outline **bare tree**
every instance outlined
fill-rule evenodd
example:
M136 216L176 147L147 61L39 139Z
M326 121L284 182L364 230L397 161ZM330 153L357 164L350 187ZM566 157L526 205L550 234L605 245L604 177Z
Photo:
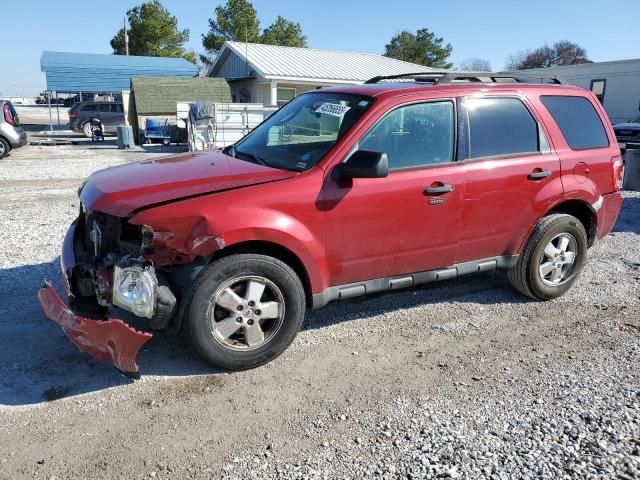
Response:
M491 71L491 65L489 61L485 59L474 57L463 60L459 65L458 68L462 70L475 71L485 71L483 72Z
M534 50L520 51L508 58L506 66L507 70L518 70L556 66L562 66L586 63L592 63L587 57L586 50L578 45L567 40L555 42L553 46L545 45Z

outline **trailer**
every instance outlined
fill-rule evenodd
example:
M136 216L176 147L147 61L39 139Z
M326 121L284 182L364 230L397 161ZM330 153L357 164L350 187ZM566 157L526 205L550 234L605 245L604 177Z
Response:
M238 141L278 109L258 103L231 103L209 102L177 102L177 111L178 127L182 126L181 121L187 130L189 150L204 150L222 148Z

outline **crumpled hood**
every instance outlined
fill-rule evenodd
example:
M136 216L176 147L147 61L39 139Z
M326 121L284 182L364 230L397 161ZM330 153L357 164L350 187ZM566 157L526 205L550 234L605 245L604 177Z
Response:
M296 175L296 172L271 168L230 157L219 151L211 152L196 152L127 164L101 170L94 173L88 178L80 193L80 200L86 208L121 217L127 216L135 210L155 204L187 197L213 193L217 191L285 179Z

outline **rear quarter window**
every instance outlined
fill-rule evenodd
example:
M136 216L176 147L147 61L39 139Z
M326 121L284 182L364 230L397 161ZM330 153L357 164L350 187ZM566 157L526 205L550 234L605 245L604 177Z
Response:
M94 104L92 105L86 105L81 108L81 111L95 111L97 106Z
M570 96L540 96L541 100L557 124L571 149L577 150L609 147L609 140L601 120L591 102L586 97Z

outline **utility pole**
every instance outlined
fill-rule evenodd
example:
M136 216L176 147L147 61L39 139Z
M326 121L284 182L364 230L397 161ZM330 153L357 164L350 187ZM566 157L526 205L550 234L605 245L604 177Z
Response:
M124 29L125 50L127 56L129 56L129 39L127 31L127 27L126 18L125 16L123 23Z

